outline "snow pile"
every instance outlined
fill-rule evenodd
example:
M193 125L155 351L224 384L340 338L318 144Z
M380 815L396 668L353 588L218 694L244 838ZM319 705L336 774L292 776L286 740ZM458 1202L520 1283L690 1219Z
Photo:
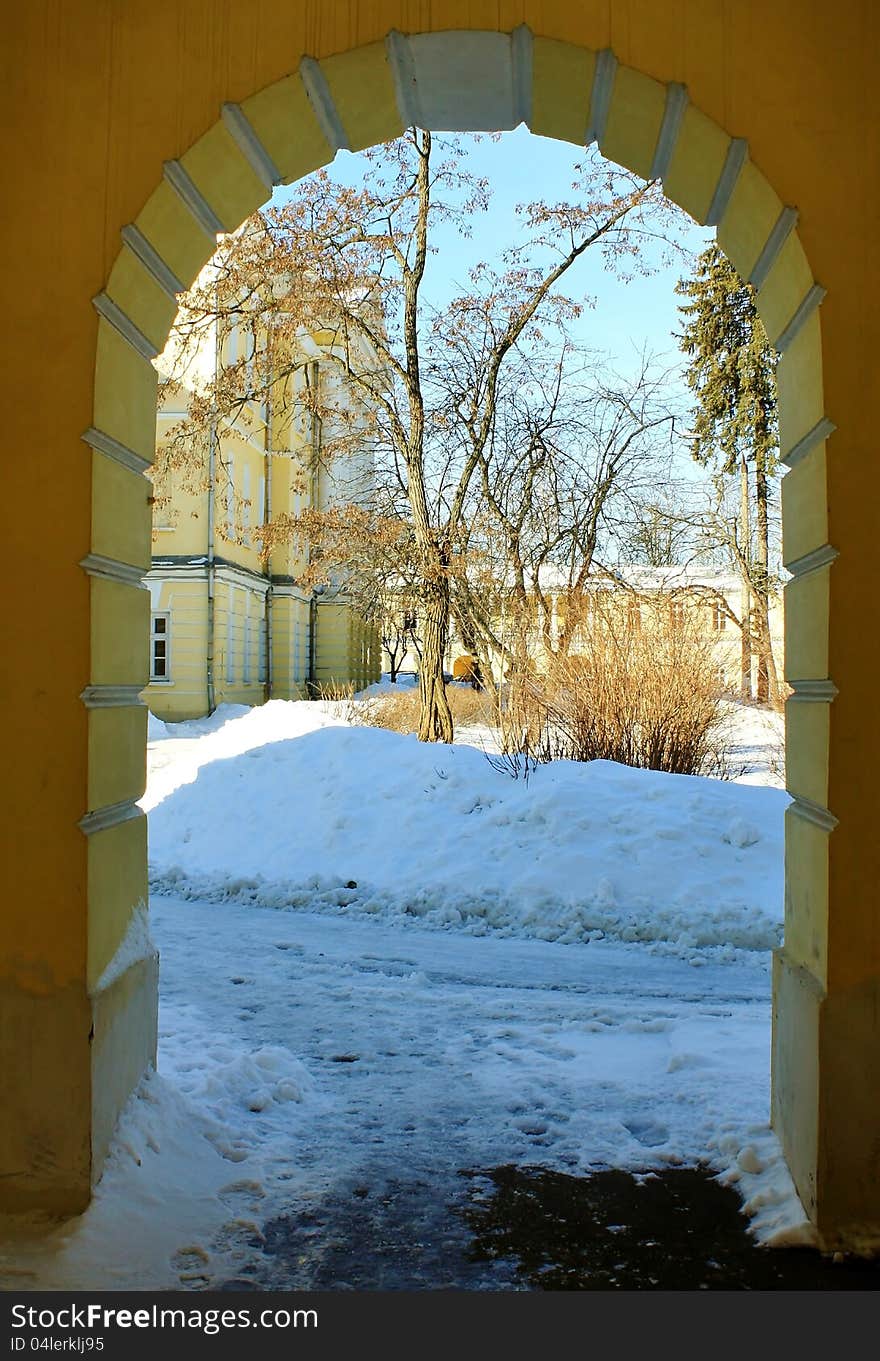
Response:
M216 1039L198 1008L163 1005L162 1076L153 1071L143 1079L122 1112L104 1170L86 1214L49 1229L41 1216L16 1216L0 1222L0 1289L204 1289L213 1270L235 1275L237 1259L247 1255L249 1242L260 1232L258 1215L268 1167L294 1151L300 1127L325 1106L304 1066L280 1045L250 1047L232 1031Z
M200 1243L209 1241L229 1216L222 1199L223 1188L240 1172L214 1147L204 1115L183 1098L174 1085L153 1072L144 1078L122 1112L109 1157L86 1214L47 1229L45 1219L16 1217L0 1225L0 1287L16 1289L167 1289L185 1284L179 1271L181 1246L189 1265L208 1254Z
M818 1245L816 1229L808 1219L799 1198L777 1137L767 1125L752 1127L748 1132L749 1142L742 1147L736 1134L723 1135L716 1144L717 1153L727 1166L717 1179L724 1185L736 1185L743 1200L743 1213L750 1218L749 1230L761 1244L772 1247L814 1247Z
M357 694L357 699L393 695L411 689L418 685L418 677L412 673L400 673L396 681L392 682L389 673L383 673L379 681L373 683Z
M276 701L228 723L185 758L187 785L166 765L149 786L151 876L154 891L250 902L257 905L418 918L431 925L573 943L610 936L629 942L650 942L696 957L707 948L766 950L781 940L783 815L789 797L779 790L632 769L607 762L558 762L536 769L528 783L495 766L473 747L428 745L385 730L347 726L333 707Z
M258 707L229 704L220 705L213 714L204 718L160 725L164 732L157 740L162 743L151 752L147 790L140 804L147 812L181 785L195 780L201 767L212 762L253 750L267 743L298 737L326 726L347 724L346 705L339 701L297 702L274 700ZM161 723L150 714L151 725Z
M151 743L167 738L169 735L168 725L151 712L149 712L148 719L147 740Z
M97 995L110 987L129 967L156 954L156 949L150 933L148 911L145 903L140 902L133 912L122 941L93 988L93 995Z

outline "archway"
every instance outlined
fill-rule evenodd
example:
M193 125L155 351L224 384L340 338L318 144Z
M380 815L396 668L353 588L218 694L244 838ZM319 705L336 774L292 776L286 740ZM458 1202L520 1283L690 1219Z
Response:
M398 135L408 121L445 129L503 129L524 122L535 132L578 143L596 140L605 156L646 177L660 177L668 195L701 223L717 226L719 243L742 275L756 285L761 318L778 349L782 455L790 470L784 481L784 558L793 579L787 589L789 788L795 797L788 820L786 943L775 962L774 1119L802 1198L829 1244L880 1224L876 1154L877 1114L860 1075L877 1056L877 938L866 906L847 893L864 862L864 813L837 772L833 814L828 811L831 754L830 603L835 550L828 542L826 439L833 430L823 400L823 338L818 308L825 292L814 280L798 230L798 215L752 161L746 139L728 133L688 98L687 79L657 79L664 70L687 77L692 66L702 91L723 62L713 47L694 62L677 46L662 61L637 59L664 23L660 5L648 5L640 38L617 49L600 21L556 23L553 36L516 24L403 34L392 26L399 7L389 4L376 41L357 42L364 34L303 32L304 45L325 58L303 57L293 72L267 84L257 75L210 79L199 98L222 116L196 139L165 129L156 146L193 145L164 162L162 181L130 220L116 201L107 211L111 270L96 297L97 345L92 416L84 438L91 451L91 540L79 563L88 579L88 611L78 591L71 628L88 618L91 662L81 698L86 723L87 793L71 822L71 797L46 820L55 859L76 830L76 883L63 904L49 900L37 930L23 928L25 984L12 1010L23 1040L12 1080L19 1118L10 1136L13 1174L4 1181L10 1204L80 1209L102 1164L118 1111L155 1051L156 959L132 923L146 897L146 823L140 809L146 712L137 696L145 681L148 596L139 583L150 557L149 485L144 475L153 454L156 374L150 362L162 346L176 311L175 298L214 250L216 232L232 230L268 197L273 184L298 178L330 160L338 148L360 149ZM82 768L81 725L67 696L74 770ZM779 164L766 106L754 120L765 150ZM52 1090L35 1092L32 1064L41 1061L58 1080ZM850 605L839 628L849 637ZM632 65L614 55L630 48ZM824 223L810 227L820 242Z

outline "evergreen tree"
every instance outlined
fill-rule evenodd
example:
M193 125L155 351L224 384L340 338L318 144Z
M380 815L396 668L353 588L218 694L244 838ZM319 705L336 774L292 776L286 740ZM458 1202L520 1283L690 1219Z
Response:
M757 698L763 702L776 697L777 681L770 643L769 608L771 581L769 562L769 509L770 481L778 469L778 430L775 375L777 357L756 310L754 288L743 281L715 243L699 255L693 277L680 280L675 291L687 300L678 307L685 320L679 346L690 360L685 377L696 401L691 444L692 457L703 466L715 466L722 474L739 474L741 487L740 528L733 541L746 592L754 601L754 622L758 657ZM751 695L751 642L747 608L742 619L744 646L743 691ZM752 547L751 507L754 500L755 543Z

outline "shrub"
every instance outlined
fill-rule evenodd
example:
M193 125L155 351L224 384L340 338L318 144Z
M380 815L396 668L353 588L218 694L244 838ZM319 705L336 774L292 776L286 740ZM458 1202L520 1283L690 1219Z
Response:
M503 750L522 752L539 761L608 759L627 765L676 773L729 775L724 754L726 714L723 703L724 692L712 638L702 633L697 622L674 617L667 601L641 600L639 611L622 606L616 592L607 604L600 601L579 631L576 651L552 659L544 676L512 676L507 684L501 723Z
M385 728L401 733L415 733L418 728L420 701L418 687L410 687L399 692L377 696L367 702L368 712L351 720L372 726ZM496 714L492 699L484 692L475 691L468 685L448 684L447 694L456 729L479 724L493 725L496 721Z

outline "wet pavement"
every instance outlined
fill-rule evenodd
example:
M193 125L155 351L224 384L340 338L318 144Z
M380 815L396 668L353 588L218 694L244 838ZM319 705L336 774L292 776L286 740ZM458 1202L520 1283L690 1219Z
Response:
M581 1291L650 1290L880 1290L880 1261L836 1260L808 1249L761 1249L749 1235L736 1192L720 1185L706 1168L677 1168L641 1176L610 1169L579 1177L537 1167L504 1167L462 1171L453 1195L440 1195L430 1177L355 1181L294 1212L273 1217L251 1241L253 1252L242 1274L223 1283L220 1289Z

